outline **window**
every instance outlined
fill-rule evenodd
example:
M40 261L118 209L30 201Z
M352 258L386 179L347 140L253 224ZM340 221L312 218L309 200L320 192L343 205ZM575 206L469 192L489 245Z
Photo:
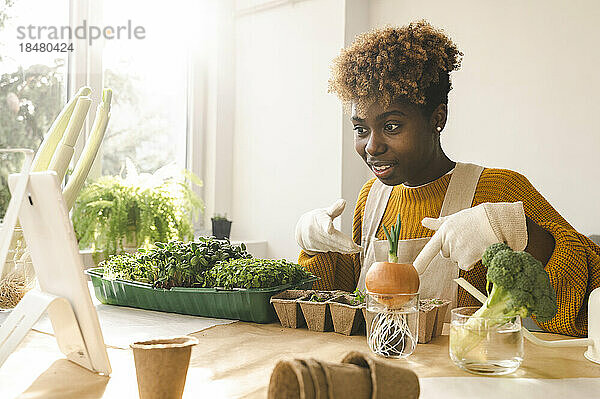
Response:
M145 38L136 40L106 40L102 55L104 86L114 90L114 101L109 129L105 138L102 165L102 174L119 174L127 158L131 159L139 171L152 172L164 165L175 162L182 167L186 167L187 81L187 67L188 63L187 46L189 38L182 36L182 21L179 14L186 7L173 5L166 8L163 3L153 3L141 1L104 0L103 26L125 26L129 23L144 28Z
M38 26L60 26L69 24L68 0L49 1L41 0L21 0L14 2L10 0L0 0L0 148L21 147L37 149L44 135L66 102L67 53L53 52L27 51L20 45L46 43L47 41L38 41L35 29L30 36L26 29L29 25ZM7 204L8 190L6 183L6 174L19 170L21 159L12 155L7 155L1 160L2 168L0 180L0 219L4 214ZM19 26L28 35L20 40L17 35Z
M205 45L203 36L196 33L205 28L207 1L173 0L167 8L164 4L137 0L105 0L96 2L91 0L0 0L0 147L24 147L37 149L43 137L71 94L84 84L93 89L92 97L97 102L103 86L114 89L110 123L103 144L100 161L90 174L91 179L102 174L116 175L122 172L127 158L131 159L139 172L153 172L162 166L175 162L178 166L190 168L190 126L193 116L188 115L190 94L195 95L189 88L197 87L188 74L192 52ZM144 33L141 39L131 38L122 34L120 39L74 40L75 51L70 53L23 51L19 44L39 43L37 27L80 27L85 20L88 26L111 27L128 26L141 27ZM24 38L18 39L18 27L28 35ZM200 81L204 78L197 71L193 78ZM0 190L6 190L6 184L0 178ZM48 41L47 30L43 35L43 43ZM92 123L91 117L86 126L87 133ZM28 30L28 26L33 26L33 37ZM81 151L80 146L75 153L76 159ZM56 39L55 43L69 41ZM0 202L0 218L3 213ZM16 164L9 169L17 170Z

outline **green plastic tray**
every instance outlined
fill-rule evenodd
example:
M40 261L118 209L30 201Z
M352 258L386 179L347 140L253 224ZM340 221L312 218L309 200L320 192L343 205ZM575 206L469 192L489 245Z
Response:
M288 284L269 288L247 289L193 288L180 288L174 287L170 290L153 288L150 284L129 281L117 279L113 280L103 279L103 268L92 268L84 272L91 277L95 294L99 301L105 304L116 305L183 314L209 317L233 319L261 323L270 323L276 319L274 309L270 302L270 297L287 289L310 289L318 277L313 277L301 281L295 284Z

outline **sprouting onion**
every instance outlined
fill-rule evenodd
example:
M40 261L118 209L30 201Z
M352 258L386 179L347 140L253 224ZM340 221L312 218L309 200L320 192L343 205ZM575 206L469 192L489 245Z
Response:
M400 214L398 214L397 219L397 223L389 229L392 231L388 231L385 225L383 225L384 232L388 241L390 245L389 253L388 257L388 261L394 263L398 263L398 256L397 256L399 237L400 237L401 219Z
M418 310L418 302L415 309L414 301L417 297L419 282L418 274L412 265L398 263L398 245L400 236L401 220L399 213L396 224L388 230L384 224L383 229L389 244L388 262L376 262L370 267L366 277L365 282L369 297L375 300L379 304L368 305L368 311L375 313L370 326L368 340L369 346L374 353L387 357L402 357L413 352L418 338L411 327L414 323L414 315Z

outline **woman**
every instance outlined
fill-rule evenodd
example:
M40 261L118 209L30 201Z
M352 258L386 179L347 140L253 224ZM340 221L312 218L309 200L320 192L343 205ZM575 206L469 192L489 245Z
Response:
M376 176L365 184L360 192L354 215L352 239L333 227L332 220L343 212L345 201L339 200L329 208L314 210L303 215L296 226L296 237L301 249L299 263L321 278L318 289L364 289L364 275L374 261L386 259L386 245L382 226L391 227L400 213L402 222L400 234L402 241L399 257L413 263L421 275L421 296L446 298L452 301L452 306L476 306L480 303L451 280L461 276L485 293L486 271L480 260L485 248L496 242L505 242L514 250L525 250L544 264L557 295L558 314L546 323L537 322L544 330L576 336L587 335L587 295L600 284L600 248L569 225L523 176L510 170L485 168L451 161L440 145L440 136L446 124L448 93L451 88L449 73L459 68L462 54L446 35L422 20L404 27L375 30L361 35L335 59L330 86L351 112L354 126L356 150Z

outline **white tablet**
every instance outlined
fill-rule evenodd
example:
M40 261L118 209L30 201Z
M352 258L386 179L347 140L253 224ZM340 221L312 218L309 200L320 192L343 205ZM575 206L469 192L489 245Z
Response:
M29 179L19 213L19 218L39 283L41 291L67 299L71 304L79 325L89 359L79 359L86 351L78 351L73 340L58 315L53 315L51 308L49 314L59 346L68 359L83 365L90 364L92 371L108 375L111 371L110 365L96 311L91 299L86 279L83 273L83 265L77 242L56 174L52 171L31 173ZM11 191L15 190L21 176L12 174L8 179Z

